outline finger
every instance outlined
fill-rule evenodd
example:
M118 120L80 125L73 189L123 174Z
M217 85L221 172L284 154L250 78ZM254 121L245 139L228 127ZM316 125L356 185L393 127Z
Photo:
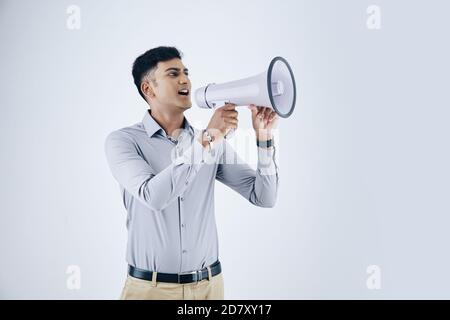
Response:
M225 122L230 121L235 122L239 121L238 118L230 117L225 117L227 118L223 118L224 123Z
M225 110L235 110L236 105L234 104L233 104L228 103L224 105L223 108Z
M238 119L236 118L225 118L224 122L225 121L227 123L231 123L236 124L238 123Z
M261 121L266 121L266 114L265 116L266 111L265 107L261 107L261 109L259 113L259 117Z
M222 119L227 120L238 120L238 117L230 116L229 117L225 117Z
M238 120L238 116L230 115L232 116L224 116L223 119L226 120Z
M250 104L248 107L248 110L249 108L252 112L256 112L257 110L256 106L254 104Z
M257 114L256 114L258 118L263 119L263 117L264 113L263 115L264 110L263 107L258 106L257 109L258 110Z
M226 122L226 127L229 128L237 129L238 125L238 123Z
M238 115L239 114L238 111L234 110L227 110L229 111L224 111L223 116L226 117L232 117L236 118Z
M271 121L275 119L277 115L277 113L273 111L272 111L270 115L269 116L269 121Z
M269 116L272 111L270 108L266 107L265 106L264 113L264 120L268 121Z
M277 113L273 110L271 110L268 116L269 118L273 118L276 114Z

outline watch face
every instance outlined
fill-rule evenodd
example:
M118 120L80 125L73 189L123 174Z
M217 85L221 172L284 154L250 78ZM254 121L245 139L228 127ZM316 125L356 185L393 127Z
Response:
M205 130L204 135L210 142L214 140L214 138L210 135L209 131Z

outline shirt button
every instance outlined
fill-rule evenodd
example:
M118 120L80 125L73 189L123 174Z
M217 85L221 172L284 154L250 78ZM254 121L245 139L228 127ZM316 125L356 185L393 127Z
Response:
M188 185L189 182L187 181L186 180L185 185Z
M181 199L179 200L184 201L184 198L182 197L179 198Z
M181 251L184 253L185 253L188 251L186 250Z
M180 225L183 227L185 227L185 224Z

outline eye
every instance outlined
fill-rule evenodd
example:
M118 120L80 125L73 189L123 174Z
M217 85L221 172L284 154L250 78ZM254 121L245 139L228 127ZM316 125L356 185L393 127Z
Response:
M176 76L179 74L175 73L171 72L173 73L169 73L169 76Z

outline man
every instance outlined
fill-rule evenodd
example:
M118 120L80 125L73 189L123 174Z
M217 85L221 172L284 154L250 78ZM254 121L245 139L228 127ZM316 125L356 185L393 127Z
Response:
M127 248L128 276L120 299L224 299L223 279L218 253L218 242L214 211L214 181L218 180L230 187L258 207L273 207L276 201L278 185L278 169L275 160L272 131L279 117L271 108L251 105L253 127L256 133L258 148L258 163L256 172L245 163L237 163L233 159L241 160L224 138L231 131L238 128L238 113L231 103L216 109L206 129L198 130L193 128L183 114L191 105L191 86L187 68L183 65L180 52L175 47L158 47L145 52L134 61L132 73L138 92L150 106L141 122L109 133L105 143L105 152L112 174L119 184L124 205L127 211L128 244Z

